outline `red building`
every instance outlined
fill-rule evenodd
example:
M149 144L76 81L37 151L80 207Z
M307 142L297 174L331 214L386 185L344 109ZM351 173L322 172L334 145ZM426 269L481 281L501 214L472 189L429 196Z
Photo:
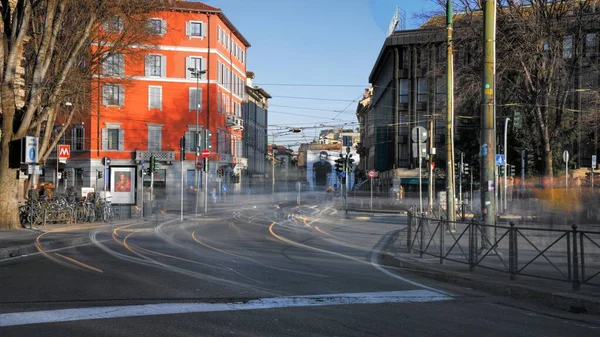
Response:
M89 117L74 126L71 135L72 157L65 170L72 170L74 179L69 185L82 186L96 186L101 191L105 185L111 190L118 175L125 171L132 181L132 197L115 198L116 203L140 203L141 195L133 195L136 187L140 188L142 163L147 169L151 155L157 159L156 188L162 188L163 195L178 194L181 185L181 168L179 151L180 137L186 136L186 160L183 165L185 186L193 185L195 180L196 135L202 135L207 128L212 134L209 179L213 180L217 167L225 167L227 172L232 171L242 155L242 135L243 123L241 109L246 80L246 59L249 43L220 9L197 2L178 1L170 9L153 14L146 25L157 35L154 46L135 46L135 56L117 55L106 60L102 66L102 74L92 80L91 112ZM103 25L104 30L124 30L121 18L115 17L113 21ZM110 158L110 169L105 171L101 160L106 157ZM145 176L145 186L149 185L149 177ZM205 144L201 136L197 143Z

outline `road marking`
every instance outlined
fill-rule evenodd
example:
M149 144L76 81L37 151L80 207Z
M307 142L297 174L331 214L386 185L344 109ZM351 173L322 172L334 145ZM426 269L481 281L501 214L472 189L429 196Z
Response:
M0 314L0 327L36 324L81 321L97 319L105 319L162 315L253 310L280 308L330 306L341 305L379 304L388 303L420 303L452 300L452 298L429 290L407 290L400 291L332 294L262 298L245 302L215 303L168 303L122 306L94 307Z
M375 248L371 255L370 262L375 268L389 276L410 284L426 289L442 294L449 296L449 294L441 290L431 287L430 287L418 282L410 280L390 271L383 267L377 262L377 258L381 252L379 244ZM381 242L385 242L382 239Z
M318 248L299 243L291 240L279 235L274 232L273 227L278 223L274 222L270 225L269 230L272 236L283 242L296 246L316 251L341 257L345 258L361 263L371 264L374 267L387 275L402 281L409 284L441 294L444 294L445 296L449 296L446 292L408 279L391 272L377 263L377 257L380 252L379 246L375 247L375 248L371 255L371 260L368 262L354 257L339 253Z

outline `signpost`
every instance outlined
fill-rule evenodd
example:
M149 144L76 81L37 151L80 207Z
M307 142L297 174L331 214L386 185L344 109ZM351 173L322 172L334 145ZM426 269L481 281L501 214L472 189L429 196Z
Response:
M102 164L104 165L104 192L108 191L107 190L108 178L108 168L111 162L110 158L108 156L104 156L102 160Z
M413 144L413 148L417 147L419 152L413 153L413 157L417 157L419 164L419 197L420 213L423 214L422 186L422 158L426 156L426 142L428 138L427 130L424 127L419 126L412 128L411 136L412 140L417 144Z
M370 207L371 211L373 207L373 188L374 178L378 176L378 172L374 170L370 170L368 171L368 175L370 178Z
M204 170L205 182L203 187L204 187L205 196L204 203L205 208L204 210L205 214L207 213L208 209L208 161L210 156L210 152L208 149L204 149L201 154L206 164L203 168Z
M591 186L592 194L593 196L594 188L594 171L596 167L597 163L597 159L596 155L592 155L591 173Z
M59 173L59 162L62 162L64 159L64 163L66 163L66 159L70 158L70 145L58 145L57 149L57 153L56 174L57 179L56 184L56 191L60 190L59 189L59 182L61 178L61 176Z

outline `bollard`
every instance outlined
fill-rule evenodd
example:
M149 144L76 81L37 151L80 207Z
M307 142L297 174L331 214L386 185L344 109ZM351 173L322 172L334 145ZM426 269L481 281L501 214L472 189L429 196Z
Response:
M578 258L577 239L577 226L578 225L574 224L570 227L572 227L572 234L573 252L572 256L573 264L573 274L572 289L576 291L580 290L579 264Z
M439 225L440 239L439 237L440 243L440 264L444 264L445 248L444 240L445 234L445 228L444 217L442 216L441 215Z
M516 280L516 276L518 268L517 249L517 235L515 227L514 229L515 224L512 220L510 223L509 236L509 266L510 280Z
M412 244L411 246L412 240L412 233L413 217L412 213L409 211L407 214L407 247L408 253L412 253Z

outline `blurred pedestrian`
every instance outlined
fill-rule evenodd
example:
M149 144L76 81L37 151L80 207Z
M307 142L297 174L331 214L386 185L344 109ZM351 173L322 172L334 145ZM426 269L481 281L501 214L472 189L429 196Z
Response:
M217 195L216 188L212 188L211 193L212 203L215 204L216 204L217 200Z

